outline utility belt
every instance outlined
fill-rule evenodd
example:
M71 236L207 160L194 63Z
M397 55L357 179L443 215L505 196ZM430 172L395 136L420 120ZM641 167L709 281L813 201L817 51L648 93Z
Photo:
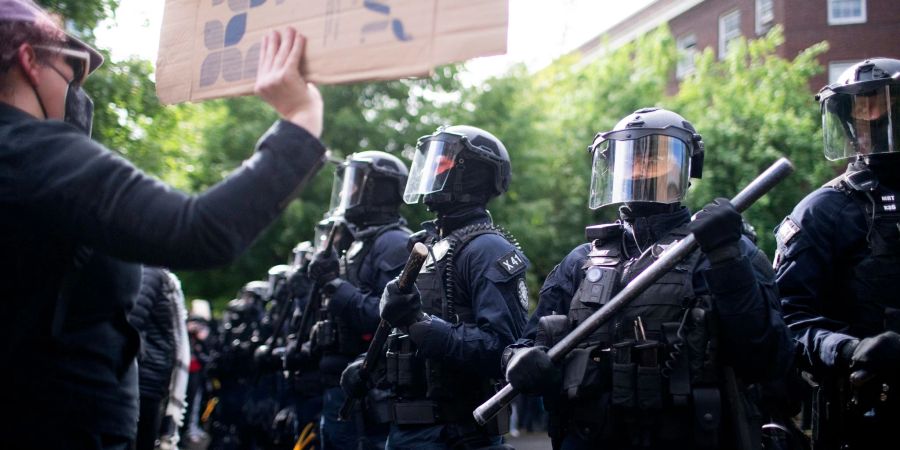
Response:
M509 432L510 420L510 413L507 407L482 427L476 426L471 412L479 405L468 402L437 401L424 399L416 400L395 399L391 404L391 413L390 420L397 425L419 425L423 426L441 424L471 424L479 429L488 436L500 436Z
M434 359L422 359L415 356L415 347L408 335L395 330L388 338L386 345L387 349L385 360L385 380L391 387L394 399L392 407L392 420L399 425L429 425L445 423L474 423L472 412L477 406L496 392L498 387L488 379L482 379L480 384L474 390L470 378ZM482 428L491 435L503 435L509 430L509 410L507 409Z

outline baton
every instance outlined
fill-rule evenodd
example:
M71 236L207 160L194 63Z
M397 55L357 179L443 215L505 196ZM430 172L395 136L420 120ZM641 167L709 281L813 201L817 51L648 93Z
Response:
M404 294L411 293L416 279L428 255L428 249L423 243L418 242L413 247L406 264L398 278L398 290ZM388 322L382 319L379 324L366 352L359 374L361 379L366 380L369 376L370 371L377 363L382 353L383 348L392 328ZM339 420L347 420L352 409L358 399L347 397L342 405L338 415Z
M308 300L304 308L298 330L297 341L298 345L302 344L308 340L314 314L320 308L320 304L313 305L314 301L320 298L321 283L316 282L313 286L309 295ZM325 256L330 256L333 251L333 244L339 223L335 221L327 236L326 246L323 250Z
M689 234L685 238L671 246L661 254L660 258L649 266L605 305L594 313L546 352L554 364L562 361L575 347L621 310L625 306L688 256L697 248L698 244L693 234ZM794 166L785 158L781 158L756 178L730 201L739 212L745 211L756 201L793 172ZM516 389L508 384L473 411L473 415L478 424L483 425L511 402L518 394Z

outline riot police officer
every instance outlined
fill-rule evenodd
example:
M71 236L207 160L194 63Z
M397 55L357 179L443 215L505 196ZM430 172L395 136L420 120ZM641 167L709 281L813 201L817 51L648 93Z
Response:
M394 280L387 285L381 303L380 316L398 329L389 337L385 354L386 380L391 389L393 417L387 449L471 449L498 446L508 426L508 416L483 428L475 424L470 411L494 392L497 380L501 379L499 359L503 349L519 337L524 327L527 304L525 273L529 263L513 238L493 222L486 208L487 202L507 191L511 176L510 157L501 141L487 131L469 126L451 126L419 139L404 197L406 203L417 203L421 197L437 219L423 224L424 229L410 240L425 242L430 248L430 255L416 282L417 290L408 295L400 292ZM351 376L349 367L344 378Z
M318 321L312 328L311 347L313 352L321 355L319 367L325 388L321 425L323 449L370 448L383 448L389 421L386 394L373 391L360 410L352 412L350 420L338 421L338 414L345 397L339 386L341 373L356 356L365 351L378 323L378 302L385 285L400 272L408 256L406 242L410 233L399 213L402 191L409 173L406 165L395 156L379 151L365 151L350 155L336 170L329 217L342 229L341 246L349 245L341 257L334 251L319 251L308 268L310 278L321 287L320 292L325 296Z
M900 59L872 58L851 66L834 83L823 87L816 97L822 109L825 155L830 160L852 158L844 174L804 198L776 229L778 248L775 265L785 320L791 328L802 351L800 366L814 379L813 405L818 421L812 423L814 448L876 448L895 436L900 410L891 388L900 386L900 279L900 212L896 209L900 183Z
M259 334L262 321L265 314L265 300L269 287L266 281L250 281L242 288L237 298L228 303L223 319L221 338L213 352L208 373L217 389L211 394L216 398L212 416L210 449L225 450L250 447L257 438L244 407L249 401L253 390L255 373L254 352L259 342Z
M744 401L726 396L726 387L739 388L731 372L747 383L783 374L790 359L790 340L778 308L772 272L766 257L742 232L742 217L725 198L706 206L691 223L691 213L682 204L691 178L701 178L704 149L702 139L689 122L672 111L645 107L622 119L612 131L598 134L589 149L593 156L590 208L622 203L616 223L587 227L588 242L573 249L548 276L542 288L539 303L522 339L504 353L508 381L523 393L543 394L551 417L549 433L556 449L709 448L759 448L758 441L737 443L731 438L741 431L759 431L759 424L735 423L731 419L743 415ZM545 350L598 309L659 257L665 248L692 232L701 246L573 350L559 367L552 363Z

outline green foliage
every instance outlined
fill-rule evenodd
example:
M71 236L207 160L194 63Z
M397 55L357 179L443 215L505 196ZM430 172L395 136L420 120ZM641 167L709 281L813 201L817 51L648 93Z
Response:
M682 83L680 91L670 102L672 108L690 120L702 135L706 145L706 158L703 177L690 192L689 204L697 209L716 197L731 197L776 159L785 155L796 165L796 172L771 193L756 203L745 215L758 231L760 245L771 256L774 252L774 239L771 231L802 197L835 175L834 168L823 159L819 126L819 110L808 87L809 79L821 70L815 58L828 49L825 43L814 45L790 61L776 55L776 50L784 41L782 29L776 26L763 38L748 42L743 40L735 44L725 60L717 61L712 50L708 49L698 58L695 72Z
M67 20L71 21L72 28L77 30L84 35L90 35L99 23L101 21L111 16L118 6L120 0L37 0L37 3L43 6L49 10L60 15Z

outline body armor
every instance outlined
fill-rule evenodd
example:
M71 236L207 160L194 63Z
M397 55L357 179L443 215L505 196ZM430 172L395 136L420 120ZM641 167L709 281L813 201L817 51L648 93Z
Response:
M393 412L394 422L400 425L412 424L425 425L453 422L472 422L471 411L496 391L495 380L483 379L473 383L471 374L433 359L420 359L415 357L415 346L403 330L395 329L387 341L386 368L386 380L391 385L394 403ZM429 256L416 281L422 303L422 309L426 314L436 316L450 323L475 323L476 317L470 304L457 301L455 258L465 246L479 236L486 234L494 234L502 237L519 249L517 241L503 229L488 222L471 225L459 229L440 241L430 237L426 242L430 249ZM485 426L491 435L505 434L508 427L508 417L501 413L497 419Z
M638 447L683 440L688 435L697 448L714 448L719 445L722 408L716 359L717 344L711 296L694 294L693 278L701 259L701 252L695 251L625 307L611 320L570 353L564 362L562 394L554 399L548 399L548 409L556 409L554 429L577 433L582 439L592 442L626 439L616 444ZM622 243L622 230L595 241L583 266L584 277L570 305L567 318L572 327L577 326L609 301L620 290L657 259L665 249L689 234L686 224L671 231L639 256L629 258ZM536 342L536 346L554 344Z

